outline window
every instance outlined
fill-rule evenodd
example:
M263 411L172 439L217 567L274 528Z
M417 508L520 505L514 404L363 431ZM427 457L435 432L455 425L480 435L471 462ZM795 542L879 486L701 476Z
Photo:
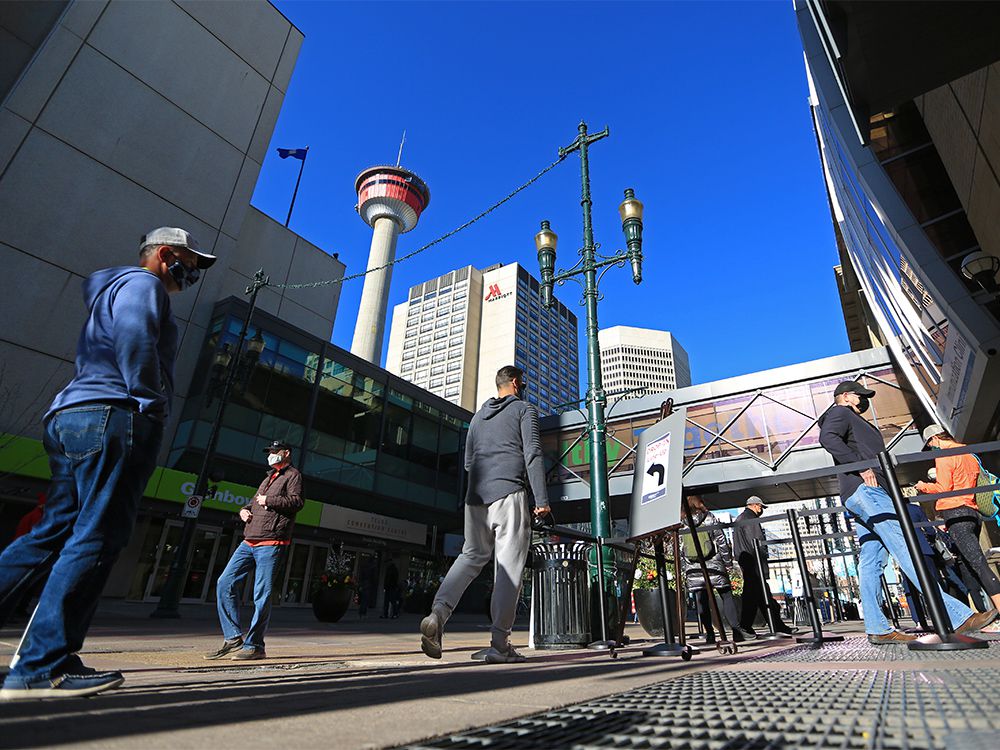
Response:
M412 341L406 341L404 344L404 350L407 350L415 348L416 344L416 342L411 340Z
M405 337L403 338L409 339L415 337L417 333L417 331L415 328L411 330L407 330L405 333Z
M420 346L417 351L418 356L422 356L425 355L430 354L431 350L430 346Z
M426 321L433 320L434 316L433 313L426 313L421 316L421 321Z
M434 340L439 340L445 338L449 335L447 330L439 330L434 333Z
M430 361L426 358L417 360L416 365L417 368L426 368Z
M431 337L428 333L427 335L421 335L418 340L419 345L420 344L425 344L430 342L431 341Z
M451 307L453 312L461 311L465 309L465 305L460 303L459 304L455 304Z
M465 318L465 316L460 314L458 315L453 315L451 318L451 322L454 323L464 322Z
M447 327L449 324L448 318L443 318L435 322L434 327L439 328Z
M429 332L433 330L433 323L425 323L420 326L420 332L425 333Z
M436 307L434 303L424 303L422 307L422 310L426 312L427 311L432 310Z
M415 326L418 321L418 317L411 314L408 319L406 323L407 327Z
M463 364L459 361L453 361L448 363L447 368L449 372L460 370Z
M451 313L447 307L443 307L437 311L436 316L439 318L448 316Z
M448 359L451 360L456 359L461 357L463 353L461 349L454 349L448 352Z
M412 350L408 352L404 352L402 358L404 360L414 359L415 354Z
M448 294L452 291L452 287L444 287L439 290L439 294L443 296L444 295Z
M455 325L450 328L450 333L454 335L455 334L459 334L464 333L464 325Z
M467 290L463 289L464 290L458 291L454 294L453 299L457 301L465 299L467 296Z
M438 378L430 380L429 385L432 388L440 388L443 384L443 379Z
M439 341L433 344L433 351L439 351L444 350L447 346L447 342L443 341Z
M463 342L463 336L458 336L450 339L449 342L449 346L460 346Z
M458 396L459 392L459 388L451 387L453 388L448 388L445 392L445 396L448 398L452 398Z
M430 373L432 375L437 375L444 374L445 370L444 365L438 365L431 368Z
M401 370L404 372L408 372L413 370L413 362L403 363Z
M461 378L460 374L447 375L446 383L451 384L460 382Z

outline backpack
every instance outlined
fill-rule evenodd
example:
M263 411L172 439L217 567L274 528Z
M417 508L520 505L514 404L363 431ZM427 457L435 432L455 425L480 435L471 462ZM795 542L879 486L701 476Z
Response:
M716 553L715 546L710 533L707 531L698 531L683 535L684 553L687 559L696 561L701 560L709 560L714 557ZM698 546L695 545L695 535L697 535ZM698 552L699 545L701 552L700 556Z
M979 513L985 520L994 519L1000 524L1000 490L992 489L976 493L975 498ZM978 456L974 456L979 464L980 470L977 483L977 487L993 485L999 482L998 477L984 468Z

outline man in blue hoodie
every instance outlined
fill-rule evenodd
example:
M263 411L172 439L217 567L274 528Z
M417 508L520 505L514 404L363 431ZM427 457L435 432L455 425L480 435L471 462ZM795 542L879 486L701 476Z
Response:
M531 527L528 493L534 495L534 515L548 514L549 510L536 407L520 399L526 386L522 370L513 366L504 366L496 375L498 396L487 401L473 418L468 431L464 466L469 475L465 506L465 540L463 549L440 586L429 614L420 624L422 651L431 658L441 658L443 628L466 589L495 554L496 560L494 585L491 600L491 646L485 654L485 661L492 663L524 662L525 658L514 650L509 641L530 543Z
M78 656L109 572L130 537L143 491L153 471L173 393L173 373L178 334L167 295L189 288L217 258L201 251L195 239L183 229L163 227L146 234L139 243L139 266L110 268L94 273L83 283L88 316L78 341L74 378L55 398L44 418L43 443L49 457L52 476L44 517L31 531L13 542L0 556L0 626L25 590L47 574L49 576L0 693L0 700L87 696L123 683L121 672L96 672L84 666Z

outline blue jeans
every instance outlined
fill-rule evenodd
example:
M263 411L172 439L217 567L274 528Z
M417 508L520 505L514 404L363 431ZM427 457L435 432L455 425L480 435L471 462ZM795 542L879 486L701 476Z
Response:
M163 431L162 423L122 408L101 404L59 410L47 422L43 442L49 458L52 478L42 518L29 533L13 541L0 556L0 623L4 622L22 595L48 574L34 617L28 626L18 662L4 681L9 688L75 671L81 665L78 656L108 575L121 550L128 544L144 489L155 467Z
M881 583L880 579L890 554L895 558L903 574L922 592L892 501L885 491L880 488L862 485L844 504L855 520L860 549L859 569L860 587L866 633L879 635L890 632L892 627L879 606L881 595ZM953 627L960 625L973 614L972 610L954 598L941 591L946 610Z
M217 583L217 609L225 640L234 640L243 634L240 624L237 588L249 575L251 570L255 569L253 594L254 612L244 640L244 649L264 648L264 637L269 624L272 590L275 579L281 568L284 552L287 546L270 545L253 547L244 542L238 546Z

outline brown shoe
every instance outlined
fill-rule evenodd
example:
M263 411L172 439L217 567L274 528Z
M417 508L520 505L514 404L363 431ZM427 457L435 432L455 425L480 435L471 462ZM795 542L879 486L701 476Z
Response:
M1000 614L995 608L986 612L973 614L956 629L956 633L971 633L980 631L987 626L994 622Z
M910 634L895 630L892 630L887 633L874 635L870 633L867 637L870 644L877 645L886 645L896 643L901 643L913 641L917 639L916 635Z

